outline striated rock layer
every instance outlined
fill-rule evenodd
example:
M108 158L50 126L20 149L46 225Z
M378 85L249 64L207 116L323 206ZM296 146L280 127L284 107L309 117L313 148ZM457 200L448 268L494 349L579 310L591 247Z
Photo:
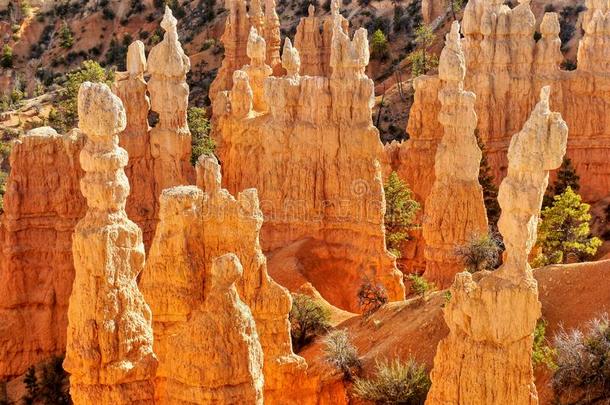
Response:
M86 82L80 87L78 99L79 127L87 137L87 142L79 157L85 174L81 180L81 190L87 201L88 209L84 218L77 224L73 237L73 247L75 275L68 311L68 327L66 353L64 367L70 375L70 395L75 404L115 403L120 404L153 404L153 379L157 364L152 348L152 314L139 291L136 280L144 265L144 249L141 230L126 216L125 207L129 184L123 170L128 160L126 151L118 146L118 134L126 125L125 111L119 98L115 96L105 84L93 84Z
M482 190L478 180L481 153L474 134L477 118L474 108L476 97L473 93L462 90L466 67L460 41L459 24L454 22L439 59L439 74L443 87L439 92L438 96L442 106L438 119L444 129L444 135L437 148L435 167L435 181L427 199L422 231L427 245L425 249L426 267L425 276L440 288L446 288L452 283L455 274L463 270L463 265L455 254L455 246L464 245L470 238L487 234L487 220Z
M250 187L258 189L265 218L261 236L262 249L273 254L282 248L291 249L298 245L297 258L300 272L329 302L344 309L358 312L357 291L366 278L384 284L392 301L404 298L404 289L400 273L395 269L395 260L385 249L383 222L384 206L380 165L377 160L383 154L378 132L372 124L373 82L363 73L369 58L366 30L358 30L352 41L342 30L341 19L336 10L330 65L333 71L331 78L300 76L298 52L287 42L283 55L283 64L288 76L267 78L264 83L264 98L270 112L257 111L253 106L254 93L247 73L238 69L233 75L233 91L218 93L214 105L219 154L224 168L224 183L231 193Z
M14 144L10 158L11 172L7 181L0 235L0 285L4 286L0 298L0 380L23 374L30 365L64 352L66 339L68 301L74 276L72 253L72 233L77 222L85 214L86 206L78 185L83 173L77 159L85 140L76 130L68 135L59 135L52 128L44 127L30 131Z
M231 385L248 387L250 398L259 397L250 387L256 388L260 377L256 373L257 357L249 355L250 361L243 355L243 342L231 338L210 341L204 346L194 349L209 356L204 359L192 358L176 346L178 339L189 339L183 336L185 328L196 327L200 306L208 300L206 293L214 259L228 253L234 253L243 266L243 276L236 281L239 296L252 311L264 355L265 403L283 403L292 391L291 385L298 380L305 366L303 360L292 353L289 332L288 313L292 304L288 292L273 281L267 274L266 261L259 244L259 234L263 221L256 190L250 189L239 193L236 200L227 190L221 188L220 168L215 159L201 156L197 166L197 186L185 186L165 190L161 198L161 218L141 282L142 289L153 310L154 318L155 349L160 361L156 383L156 397L161 401L179 397L180 383L191 387L198 382L184 373L177 377L172 362L181 359L195 367L203 367L203 371L208 372L217 353L226 353L236 367L227 371L225 365L211 373L210 380L204 380L208 387L230 386L218 389L217 395L234 395ZM250 354L255 353L255 346L249 346ZM205 387L199 387L197 392L203 392ZM175 384L172 380L182 381Z
M534 329L540 314L540 304L538 300L538 288L527 259L536 239L538 217L548 179L548 172L560 166L566 147L568 130L559 113L551 112L549 108L549 86L541 89L541 98L522 130L513 137L508 152L509 164L507 176L500 186L499 201L502 211L498 225L506 247L503 265L495 272L473 276L467 272L458 274L451 288L451 298L444 311L445 320L450 330L449 335L439 343L431 375L432 385L425 404L538 404L538 399L533 379L531 356Z

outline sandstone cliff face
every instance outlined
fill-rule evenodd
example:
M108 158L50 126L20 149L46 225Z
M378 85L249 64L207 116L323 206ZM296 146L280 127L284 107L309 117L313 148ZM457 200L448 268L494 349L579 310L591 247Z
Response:
M267 275L266 258L261 251L258 239L263 220L256 191L251 189L239 193L236 199L220 186L221 181L219 165L213 158L201 157L197 167L197 186L186 186L166 190L161 196L161 218L140 285L154 313L155 350L160 360L156 384L157 399L169 398L174 371L170 366L173 356L182 357L173 343L195 319L199 305L206 302L207 280L214 259L228 253L235 253L244 268L242 277L236 281L239 295L252 312L264 354L265 403L283 403L293 391L291 387L305 368L303 360L292 353L289 332L288 314L291 304L290 295ZM249 365L246 358L236 354L233 360L240 365L233 376L221 373L218 378L227 383L235 376L238 384L246 384L245 379L258 379L254 370L248 378L245 371L256 366L255 362ZM234 340L215 341L215 352L232 353ZM199 350L212 350L211 346ZM231 387L225 387L228 393Z
M454 22L439 60L439 77L444 85L438 95L442 106L437 120L444 126L444 135L437 148L435 166L435 181L427 199L422 231L427 245L425 250L426 266L425 277L440 288L448 287L453 281L454 275L463 270L463 266L455 252L455 247L463 244L473 237L481 236L487 233L487 220L482 190L478 178L481 155L474 133L477 119L474 107L476 96L471 92L463 91L463 82L466 71L465 61L460 42L459 24Z
M532 247L536 240L537 223L542 200L548 181L548 172L559 167L565 152L567 140L567 127L560 114L549 110L549 86L541 89L541 98L522 130L512 138L508 153L509 163L508 174L500 186L499 201L502 211L498 225L506 247L503 265L495 272L473 276L466 272L458 274L451 288L451 298L445 309L445 320L450 330L449 335L439 343L431 376L433 384L425 404L538 404L538 399L533 380L531 353L534 327L540 315L537 284L527 260Z
M77 160L85 139L76 131L68 135L59 135L51 127L33 129L14 144L10 160L11 172L7 182L0 235L0 284L3 288L0 300L0 380L24 373L29 366L64 351L66 338L68 301L74 276L71 243L72 233L75 225L85 212L85 201L78 188L78 182L83 173Z
M373 83L364 73L369 57L365 30L358 30L352 40L343 32L338 11L335 16L332 52L329 62L333 72L331 78L299 76L297 52L288 43L283 64L289 75L281 78L271 77L265 81L264 96L270 112L266 113L252 108L253 92L245 71L235 71L233 91L218 93L214 105L219 155L224 167L224 183L231 193L252 186L258 190L265 219L261 236L262 249L273 254L282 249L295 249L300 272L331 303L344 309L358 311L357 290L366 278L382 283L386 288L392 300L402 299L404 292L400 274L395 268L394 259L385 249L383 229L383 198L381 172L378 160L382 153L382 147L371 119Z
M127 54L127 72L117 72L113 91L121 100L126 111L126 127L119 137L120 146L128 152L129 159L125 172L130 181L131 192L127 199L126 210L129 218L138 224L142 230L145 247L150 247L156 223L154 216L157 198L154 183L151 177L153 166L150 143L150 128L148 122L148 116L150 109L150 101L147 95L147 84L144 79L144 73L146 69L146 62L143 42L135 41L129 46Z
M136 280L144 265L144 248L141 232L137 225L128 219L125 210L126 199L129 192L129 184L123 170L128 160L126 151L118 146L118 133L124 129L126 124L125 112L119 98L113 95L106 85L85 82L80 88L78 99L79 127L87 137L87 142L79 157L85 174L81 180L81 190L87 201L88 209L84 218L77 224L73 237L73 247L75 275L68 312L68 326L65 367L70 374L70 394L75 404L117 403L122 404L153 404L153 382L157 361L152 350L151 312L139 291Z
M251 311L239 298L235 283L243 275L243 269L236 254L228 253L213 260L211 267L202 277L204 281L203 302L194 302L192 314L181 330L170 338L171 352L167 353L167 368L170 372L167 379L167 398L165 402L169 404L202 404L211 403L234 404L263 404L263 354ZM220 354L224 361L216 360Z

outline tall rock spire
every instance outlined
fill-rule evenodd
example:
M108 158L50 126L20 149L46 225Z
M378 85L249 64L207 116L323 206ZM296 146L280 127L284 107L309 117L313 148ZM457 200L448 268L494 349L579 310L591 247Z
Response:
M279 16L276 11L276 4L275 0L265 0L265 12L264 17L265 21L263 35L265 39L267 47L266 52L266 62L272 69L274 75L279 76L283 73L280 56L281 39L280 24Z
M268 111L268 106L263 97L264 82L267 77L271 76L272 72L272 68L265 63L266 51L266 40L257 32L256 28L252 27L248 38L247 53L250 60L250 64L243 67L242 70L246 72L248 76L250 85L253 92L253 107L255 111L264 112Z
M127 72L116 72L116 80L113 86L113 91L121 100L126 111L127 123L125 130L120 134L119 139L120 146L128 152L129 158L125 171L130 181L131 192L127 199L127 205L126 210L129 217L141 227L146 249L150 246L154 233L155 221L153 216L155 204L158 197L155 193L154 183L150 177L153 162L150 147L150 130L148 119L150 108L150 101L147 95L147 85L144 76L147 66L144 51L144 44L140 41L135 41L128 47L127 58Z
M495 272L472 275L468 272L458 273L451 289L451 298L445 309L445 320L450 330L449 335L439 343L431 376L432 386L425 404L519 404L534 405L538 403L531 362L533 334L540 311L537 283L533 277L527 258L536 240L537 223L543 196L548 182L548 172L559 167L566 150L568 129L560 114L549 110L549 86L541 90L539 101L521 131L512 137L508 154L509 164L508 173L501 185L498 198L502 211L498 225L506 247L503 265Z
M586 0L587 9L583 14L582 23L582 27L584 31L584 36L579 44L577 57L579 70L595 73L600 73L607 74L610 70L610 53L608 50L610 46L610 5L607 0Z
M70 393L75 405L108 403L127 404L153 404L153 383L157 362L152 350L151 312L138 289L137 278L144 265L144 248L141 232L137 225L128 219L125 211L126 199L129 192L129 183L123 170L128 160L127 152L118 146L118 133L125 129L126 122L125 111L119 98L112 94L107 85L85 82L80 88L78 98L79 128L88 138L79 158L85 174L81 181L81 190L87 201L88 209L84 218L77 224L73 238L75 277L68 312L68 327L66 356L64 367L70 374Z
M426 264L425 276L439 287L444 288L452 284L455 274L463 270L463 266L455 254L455 247L466 243L470 238L485 235L487 231L487 219L482 190L478 180L480 162L482 155L474 134L477 123L477 116L474 108L476 97L474 93L463 90L463 83L466 72L466 66L461 46L458 22L453 22L451 30L447 35L445 45L439 60L439 75L443 86L437 95L442 105L438 119L444 129L444 135L437 148L435 160L435 180L431 192L426 201L423 225L423 234L427 245L425 250Z
M148 60L148 72L152 75L147 86L151 96L151 109L159 114L159 123L151 130L150 139L150 147L153 160L153 172L155 187L155 212L158 212L158 197L163 189L182 184L189 184L193 177L194 173L189 161L191 153L191 137L187 123L187 116L189 89L186 79L186 75L190 68L190 61L183 51L177 36L177 21L173 16L170 8L166 7L164 16L161 25L166 32L162 41L151 49Z

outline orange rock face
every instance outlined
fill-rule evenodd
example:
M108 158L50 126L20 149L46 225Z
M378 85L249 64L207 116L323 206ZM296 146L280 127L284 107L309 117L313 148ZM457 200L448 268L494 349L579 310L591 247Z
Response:
M85 140L76 130L69 135L59 135L51 128L45 127L32 130L14 144L11 155L11 173L7 182L0 236L1 240L0 283L3 287L0 302L0 380L22 374L32 364L61 353L65 350L68 301L74 276L72 253L72 232L77 222L85 214L86 206L78 186L82 171L77 158Z
M73 245L75 276L68 311L68 327L66 353L64 367L70 375L70 393L74 404L153 404L153 379L157 364L152 348L152 315L138 288L136 280L144 265L144 248L141 232L137 225L128 219L125 210L126 198L129 192L129 184L123 170L128 158L126 151L118 146L118 133L124 129L126 123L125 112L119 98L115 96L105 84L92 84L86 81L80 88L78 98L79 127L87 137L87 142L80 155L80 161L85 173L81 181L81 191L87 200L88 208L86 215L75 227Z
M161 198L161 218L140 285L154 313L155 350L160 360L156 386L158 401L170 397L170 380L175 372L170 366L170 357L180 356L174 343L197 314L198 303L206 303L205 288L214 258L234 252L243 266L243 277L236 281L239 296L250 307L264 354L265 403L280 403L294 393L291 386L305 367L303 360L292 353L289 335L288 313L292 304L288 292L273 281L267 274L265 257L261 251L258 239L263 220L258 201L256 190L244 190L235 198L220 186L221 179L218 163L212 158L201 157L197 169L197 186L179 187L165 191ZM239 373L247 369L247 361L243 357L234 359L240 363ZM231 353L232 347L223 347L222 352ZM239 384L243 382L246 374L239 374ZM210 346L199 350L213 350Z
M542 200L548 181L548 172L560 166L567 143L567 127L560 114L549 110L549 86L541 89L541 98L522 130L513 137L508 151L509 165L507 176L501 184L498 197L502 212L498 225L506 247L503 264L497 271L477 276L477 282L469 272L458 273L451 289L451 298L445 309L445 320L450 330L449 335L439 343L431 376L432 386L425 404L539 404L531 364L533 333L540 311L537 284L527 260L532 247L536 240L537 224Z
M437 120L444 126L444 135L437 148L435 166L435 181L426 202L426 209L422 229L427 246L425 250L426 266L425 276L440 288L446 288L452 283L455 274L463 270L463 266L455 252L455 247L463 244L473 237L486 235L488 226L482 190L478 180L481 153L474 134L477 118L474 110L475 94L463 90L463 81L466 68L459 35L459 24L454 21L451 31L447 36L445 47L441 53L439 64L439 76L443 85L438 95L442 106Z
M251 108L253 97L248 75L242 71L235 71L233 91L218 94L214 106L220 158L224 169L223 183L233 193L248 187L257 187L265 220L261 236L263 249L273 255L282 249L292 249L296 246L300 272L329 302L344 309L358 311L357 292L364 279L382 282L392 300L402 299L404 292L400 273L396 270L393 257L385 250L383 227L383 200L381 172L378 160L382 153L382 147L370 117L374 83L363 73L368 61L368 47L365 31L357 31L352 41L342 30L340 18L335 14L335 36L330 63L333 73L331 78L298 76L298 53L287 44L284 63L288 76L281 78L272 77L265 80L264 97L270 110L267 114Z

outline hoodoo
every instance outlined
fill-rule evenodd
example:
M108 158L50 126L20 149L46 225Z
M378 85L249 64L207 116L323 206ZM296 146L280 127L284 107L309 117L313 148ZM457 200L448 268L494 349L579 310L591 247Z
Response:
M442 84L438 96L442 106L438 118L444 129L444 135L437 148L435 167L435 181L427 199L423 225L423 236L426 242L425 256L426 260L425 276L441 288L446 288L452 283L455 274L463 270L463 266L455 254L455 248L473 238L487 233L487 220L482 190L478 180L481 153L474 134L477 119L474 107L476 97L473 93L462 90L466 67L460 41L459 22L454 22L440 57L439 74Z
M566 147L568 129L560 114L549 110L550 87L541 89L540 99L523 129L512 138L508 154L509 161L508 174L500 186L499 201L502 211L498 225L506 247L503 264L497 271L477 273L475 277L467 272L458 273L450 291L452 296L445 308L444 318L451 332L439 343L431 376L432 386L425 404L539 404L531 364L533 332L540 314L537 283L528 262L528 256L536 240L538 218L550 171L560 166Z
M77 405L110 404L153 404L153 382L157 361L153 353L152 314L138 288L136 279L144 267L144 248L141 231L136 224L129 220L125 211L126 199L129 192L129 183L123 170L128 160L127 152L118 146L118 135L126 126L125 111L119 98L112 94L107 85L85 82L80 88L78 96L79 127L88 139L79 157L85 174L81 180L81 190L87 201L88 208L84 218L76 225L73 237L73 247L75 275L68 311L68 325L66 355L64 367L70 374L70 392L73 402Z

